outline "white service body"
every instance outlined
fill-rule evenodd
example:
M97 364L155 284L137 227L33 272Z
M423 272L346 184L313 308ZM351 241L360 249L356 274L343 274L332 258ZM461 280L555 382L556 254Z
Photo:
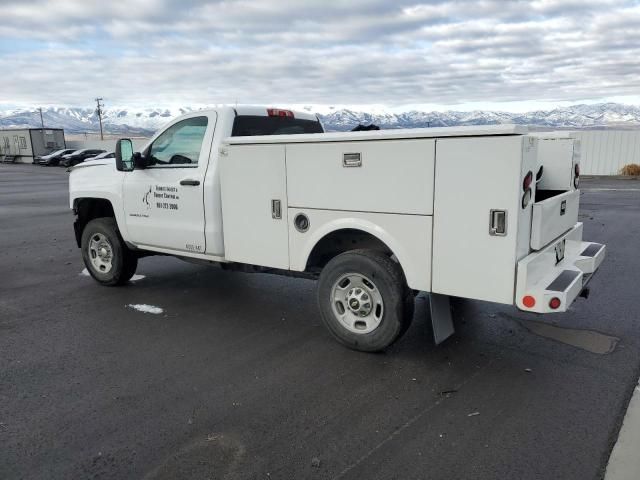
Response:
M230 136L237 109L227 108L191 113L172 121L163 132L187 118L208 117L197 165L152 166L127 172L117 171L113 161L94 161L74 167L70 177L70 205L77 210L81 202L102 198L111 204L121 237L134 249L226 264L242 264L285 272L310 272L317 247L338 231L354 242L372 238L386 246L400 265L408 286L414 290L514 305L523 310L542 313L566 311L604 258L605 246L582 241L582 226L578 221L579 192L574 185L575 166L579 161L579 146L571 138L540 138L528 134L526 127L490 126L264 136ZM296 228L298 215L306 216L306 228ZM534 176L526 192L522 184L529 173ZM550 299L557 297L561 303L553 309L549 305ZM535 182L541 164L544 168L542 178ZM264 115L264 109L255 108L249 112ZM148 151L163 131L149 141Z

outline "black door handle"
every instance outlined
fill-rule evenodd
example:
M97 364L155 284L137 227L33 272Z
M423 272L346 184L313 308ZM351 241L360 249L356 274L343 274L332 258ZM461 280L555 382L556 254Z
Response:
M180 185L189 186L199 186L201 181L189 179L185 179L180 181Z

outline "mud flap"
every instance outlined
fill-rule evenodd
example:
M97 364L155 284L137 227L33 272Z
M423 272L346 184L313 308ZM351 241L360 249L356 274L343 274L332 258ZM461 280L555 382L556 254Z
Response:
M73 224L75 237L78 248L81 248L81 244L82 230L81 225L77 217Z
M450 296L432 293L430 295L430 312L435 344L437 345L443 342L452 335L455 331L453 323L450 302Z

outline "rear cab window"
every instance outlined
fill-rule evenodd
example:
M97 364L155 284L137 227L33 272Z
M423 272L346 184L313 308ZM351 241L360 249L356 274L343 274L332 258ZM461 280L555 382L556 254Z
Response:
M312 120L275 116L237 115L234 121L231 137L242 136L275 135L305 134L314 133L324 133L322 126L318 120Z

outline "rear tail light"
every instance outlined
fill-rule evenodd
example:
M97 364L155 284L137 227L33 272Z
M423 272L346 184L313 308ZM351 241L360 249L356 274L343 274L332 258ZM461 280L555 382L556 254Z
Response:
M522 199L522 207L523 209L527 207L530 201L532 196L532 192L531 187L533 180L533 174L530 170L526 175L523 181L522 185L524 193Z
M574 167L574 187L577 189L579 185L580 169L580 167L578 163L576 163Z
M522 300L523 305L528 308L532 308L535 306L536 302L535 298L533 296L527 295L528 296L524 296Z
M557 297L553 297L549 302L549 307L554 310L558 309L559 308L561 304L561 300Z
M278 109L272 108L274 109L267 109L268 116L275 117L283 117L294 118L294 116L293 112L289 110Z

